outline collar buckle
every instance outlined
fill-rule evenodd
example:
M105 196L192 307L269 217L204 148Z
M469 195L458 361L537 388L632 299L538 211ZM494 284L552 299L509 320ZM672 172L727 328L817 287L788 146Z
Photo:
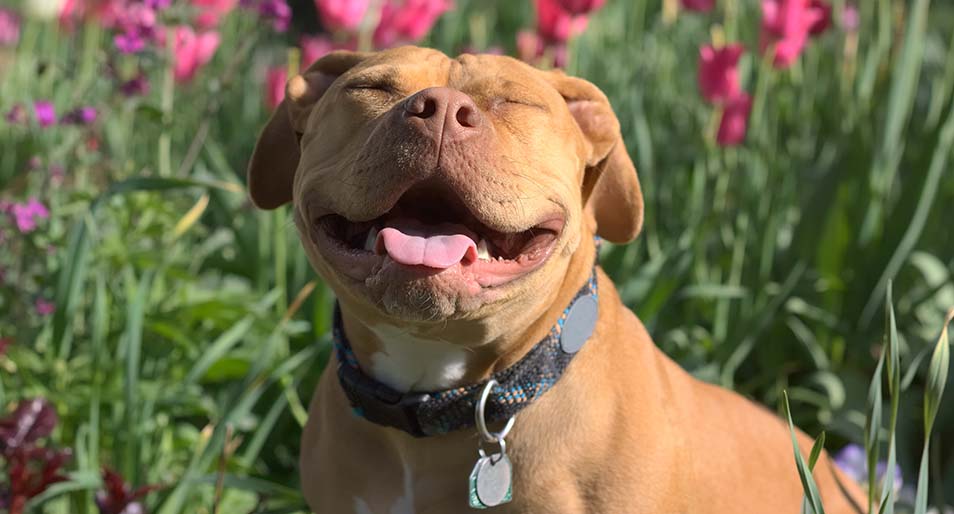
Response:
M416 437L424 437L428 435L422 430L417 414L420 405L430 400L430 395L415 393L400 393L368 377L358 369L339 362L337 373L346 395L359 415L374 423L402 430Z

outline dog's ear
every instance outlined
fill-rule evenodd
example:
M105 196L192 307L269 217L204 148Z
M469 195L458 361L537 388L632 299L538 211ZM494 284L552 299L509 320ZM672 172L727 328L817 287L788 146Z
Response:
M615 243L625 243L634 240L641 230L643 219L643 198L635 167L627 152L621 133L619 122L605 94L593 84L582 79L567 76L560 71L550 71L549 75L551 82L564 98L585 139L586 167L582 190L583 198L587 212L595 219L598 236Z
M335 51L319 59L301 74L291 78L286 85L285 98L275 110L259 137L248 166L247 179L249 194L253 203L261 209L274 209L292 200L293 183L300 156L299 141L312 108L338 77L371 55L365 52Z

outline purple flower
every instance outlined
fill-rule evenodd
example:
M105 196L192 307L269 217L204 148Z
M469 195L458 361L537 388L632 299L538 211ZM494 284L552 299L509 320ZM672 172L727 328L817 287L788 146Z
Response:
M0 47L5 46L14 46L18 43L20 34L20 19L14 12L8 9L4 9L0 8Z
M22 104L16 104L5 114L5 118L8 123L13 124L24 124L27 120L27 115L25 110Z
M26 203L15 203L10 207L10 211L18 228L21 233L28 233L34 231L37 225L37 219L45 219L49 217L49 212L44 205L34 198L32 198Z
M135 96L143 96L149 93L150 89L150 85L148 79L145 74L141 73L135 77L121 84L120 89L123 94L128 97Z
M42 298L36 298L34 307L38 315L43 316L47 316L52 314L55 312L56 308L55 304L46 300Z
M56 123L56 116L55 109L52 103L47 101L36 101L34 104L34 114L40 127L47 127Z
M61 120L61 124L84 125L88 125L93 123L97 118L97 111L94 107L86 106L79 107L65 114Z
M154 10L162 10L169 7L171 4L171 0L145 0L144 3L146 6Z
M843 448L835 455L834 459L837 466L847 475L861 485L866 486L869 478L867 467L867 459L865 451L862 446L855 444L849 444ZM903 485L903 479L900 466L896 465L894 471L894 490L896 495ZM887 472L887 463L881 460L876 467L876 481L881 482L884 478Z
M271 20L273 26L276 31L283 32L287 30L291 19L291 10L286 0L263 0L258 8L260 16Z
M124 54L134 54L142 51L145 47L145 39L133 32L127 32L115 35L114 38L114 44L119 51Z

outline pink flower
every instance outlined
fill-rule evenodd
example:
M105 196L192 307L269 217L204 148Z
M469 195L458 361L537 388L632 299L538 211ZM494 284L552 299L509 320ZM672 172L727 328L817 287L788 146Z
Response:
M259 15L263 18L271 20L273 28L279 32L286 32L290 23L292 14L291 9L288 5L286 0L263 0L258 7Z
M715 0L681 0L681 5L686 9L692 11L703 12L707 12L713 9L715 5Z
M737 66L740 58L744 51L744 47L740 44L732 44L716 50L712 45L703 46L700 50L700 57L698 73L698 81L703 98L710 102L724 101L736 96L740 91L739 75Z
M733 146L741 144L746 138L748 119L752 104L751 97L745 93L740 93L739 95L731 99L726 103L718 131L717 138L718 144L722 146Z
M522 30L517 33L516 40L516 44L517 56L522 60L529 63L533 63L542 56L544 49L544 43L542 39L536 32L528 30Z
M34 305L36 313L41 316L47 316L52 314L55 312L56 308L55 304L47 301L41 298L37 298Z
M45 219L49 217L49 212L44 205L34 198L32 198L26 203L14 203L10 208L10 212L13 217L18 230L22 233L29 233L36 229L37 223L37 219Z
M580 15L587 14L600 8L605 4L605 0L558 0L559 3L566 12L575 15Z
M842 29L848 32L853 32L857 31L860 25L860 16L857 5L849 3L844 6L841 18L841 25Z
M20 20L14 11L7 9L0 8L0 47L5 46L14 46L18 43L20 34Z
M557 0L536 0L537 26L539 34L548 42L557 42L564 43L572 37L581 33L585 30L588 19L584 16L575 16L564 10Z
M330 31L355 31L369 9L370 0L314 0L323 24Z
M818 35L826 31L831 26L832 8L828 3L823 0L810 0L810 8L815 10L820 13L820 18L818 19L810 26L809 31L811 35Z
M82 106L84 107L79 107L67 113L60 121L62 124L83 125L90 125L96 121L98 114L97 110L93 107L89 106Z
M235 8L238 0L191 0L191 4L198 9L199 13L195 21L197 26L202 29L211 29L217 26L222 18Z
M285 92L285 85L287 81L287 68L283 66L270 68L266 71L265 86L265 103L272 111L279 105L284 98Z
M47 101L36 101L34 104L34 115L40 127L48 127L56 123L56 115L54 105Z
M416 42L423 38L431 29L439 17L454 6L452 0L386 0L382 9L379 24L374 33L374 42L376 46L383 48L393 46L400 42Z
M300 67L302 70L306 69L317 60L334 50L341 48L341 45L337 44L327 37L322 35L313 36L305 35L300 38L299 42L301 49L301 60Z
M762 22L761 46L763 51L770 48L774 49L774 64L776 68L784 69L792 65L801 54L807 41L811 29L824 18L824 12L822 8L811 6L808 0L762 0L763 17Z
M176 26L174 30L175 43L174 48L174 76L177 82L184 83L191 81L199 69L211 60L220 42L220 37L218 31L211 31L195 33L191 27L185 26Z

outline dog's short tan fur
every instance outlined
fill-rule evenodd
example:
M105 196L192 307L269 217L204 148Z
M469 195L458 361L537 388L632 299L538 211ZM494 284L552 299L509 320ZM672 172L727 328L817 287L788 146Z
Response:
M380 339L383 330L463 351L464 364L455 374L426 368L420 378L376 377L399 389L430 389L477 382L519 360L549 329L589 274L595 254L594 233L614 242L627 242L637 236L642 222L642 196L608 99L593 84L552 71L540 71L507 57L462 55L454 60L435 50L407 47L371 54L335 52L289 82L286 98L263 131L249 167L249 188L255 204L268 209L293 200L296 223L312 265L338 295L347 332L362 368L372 376L388 342ZM609 278L599 271L600 315L596 331L554 388L519 414L508 443L515 470L513 502L492 511L503 513L600 514L627 513L798 513L802 496L786 425L775 415L736 394L695 380L656 348L640 321L622 304ZM324 373L313 399L302 441L301 471L304 494L315 513L446 514L467 512L467 477L476 459L477 439L473 430L422 439L354 417L333 372ZM567 222L544 265L506 286L482 289L457 269L419 277L388 263L369 270L345 270L332 264L317 243L313 220L331 212L357 222L382 216L409 188L425 184L436 193L453 191L483 223L500 231L523 231L556 212ZM480 110L479 131L464 138L438 137L409 126L399 115L406 97L433 86L466 93ZM826 455L814 472L828 513L851 513L863 501L859 488L835 471ZM806 452L812 442L800 433L799 443Z

